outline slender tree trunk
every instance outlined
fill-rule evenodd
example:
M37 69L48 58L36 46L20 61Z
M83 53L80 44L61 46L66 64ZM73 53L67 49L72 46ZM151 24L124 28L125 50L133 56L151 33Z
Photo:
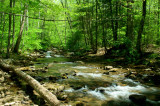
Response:
M67 46L67 34L66 36L67 32L66 34L67 27L66 20L65 23L65 46ZM65 0L65 8L67 8L67 0ZM66 16L66 11L65 13L65 18Z
M96 0L96 21L95 25L96 29L95 28L96 32L96 44L95 47L96 45L94 52L95 53L97 53L98 45L98 0Z
M115 34L115 30L113 17L112 4L112 0L109 0L110 10L111 20L111 24L113 36L114 40L116 40L116 39L115 36L116 38Z
M93 39L92 26L92 21L93 20L89 21L89 26L88 24L89 30L89 34L90 36L89 35L90 39L90 44L93 51L94 51L94 44Z
M13 14L13 29L12 42L12 50L14 48L14 44L15 32L15 14ZM15 0L13 0L13 9L15 6Z
M158 18L157 27L158 25L157 29L158 29L157 33L157 37L158 41L157 44L160 44L160 28L159 30L160 26L160 21L159 23L160 15L160 0L158 0Z
M26 21L26 31L28 31L29 27L29 18L27 16ZM26 15L29 16L29 15L28 12L29 14L28 10L28 8L26 11Z
M3 12L3 25L1 38L1 50L3 50L3 40L5 28L6 23L5 14Z
M38 19L38 30L40 27L40 21ZM40 15L41 15L39 10L39 17L40 19Z
M152 18L151 11L151 1L149 0L148 5L149 6L148 13L149 18L148 19L148 25L147 30L150 30L151 28L151 16ZM146 39L145 40L145 44L147 49L149 43L150 35L144 35Z
M19 35L17 40L16 43L15 48L14 46L14 51L12 52L17 53L18 53L19 48L22 36L25 22L26 14L27 9L26 9L25 9L23 14L22 23L21 23ZM26 8L26 6L24 7Z
M93 21L91 19L89 22L90 35L90 42L92 50L93 52L94 50L94 45L95 45L93 41L93 29L92 31ZM92 17L94 17L94 7L92 7ZM94 0L92 0L92 5L94 5Z
M118 18L117 20L118 14L118 6L119 2L117 0L116 2L116 16L115 27L114 40L117 41L118 33Z
M44 18L41 28L42 30L46 29L45 28L45 22L46 24L45 19L46 18ZM43 31L42 31L41 34L41 39L42 41L45 36L45 32Z
M108 32L104 30L108 27L105 27L106 23L105 19L104 21L106 12L104 11L103 13L101 10L101 19L103 20L102 23L103 34L103 38L102 42L103 40L103 45L105 49L105 56L107 53L107 49L106 45L107 47L106 40L106 35L107 33L105 32ZM105 9L105 5L103 3L103 9Z
M73 35L72 26L72 24L71 19L69 13L66 13L65 11L65 13L67 17L68 24L69 24L72 35ZM61 3L63 8L65 8L65 7L62 0L60 1ZM67 9L67 1L65 0L65 3Z
M12 16L10 11L9 18L9 31L8 40L7 51L6 58L9 58L10 56L10 52L9 54L10 50L10 44L11 32L11 28ZM10 0L10 8L12 8L12 0Z
M85 45L87 46L87 40L85 28L85 23L84 25L85 21L84 23L84 17L82 15L81 19L82 23L82 27L84 36ZM87 26L88 26L88 25L87 24Z
M139 53L141 53L142 52L141 47L141 42L143 30L144 25L145 21L146 13L146 8L147 0L143 0L143 9L142 18L140 24L139 31L138 32L137 43L136 48Z
M127 11L127 26L126 33L126 37L128 37L131 41L134 40L133 27L133 10L131 2L132 3L135 1L131 0L127 0L127 8L128 6Z

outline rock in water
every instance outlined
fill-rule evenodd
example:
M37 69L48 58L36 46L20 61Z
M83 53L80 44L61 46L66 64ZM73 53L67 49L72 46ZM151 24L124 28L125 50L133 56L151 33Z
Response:
M109 70L113 68L113 66L106 66L105 65L104 70Z
M143 95L133 94L129 96L129 99L133 102L137 104L144 104L146 101L146 96Z
M105 72L102 74L109 75L109 72Z

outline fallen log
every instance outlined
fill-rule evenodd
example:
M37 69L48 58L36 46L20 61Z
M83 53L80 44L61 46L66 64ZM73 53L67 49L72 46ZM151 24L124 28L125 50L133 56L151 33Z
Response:
M11 71L17 75L17 76L21 78L31 86L38 94L52 106L55 106L60 105L60 102L57 98L57 97L44 87L36 80L29 75L20 70L20 68L18 68L5 64L1 59L0 61L0 69L4 70L8 72Z

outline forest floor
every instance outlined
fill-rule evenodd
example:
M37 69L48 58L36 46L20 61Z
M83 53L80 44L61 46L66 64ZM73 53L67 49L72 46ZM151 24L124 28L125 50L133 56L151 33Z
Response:
M105 66L110 66L123 68L127 68L129 70L128 71L125 77L127 77L141 82L142 83L146 83L149 85L155 85L160 86L160 55L159 57L160 52L160 48L153 46L155 45L151 45L145 49L147 53L148 52L152 52L153 53L150 58L146 57L142 59L146 61L147 59L147 64L123 64L123 59L117 58L110 58L106 59L104 56L104 49L102 48L98 50L97 54L88 54L88 55L77 59L71 58L74 61L82 61L86 63L93 63L104 64L96 67L105 68ZM0 105L9 106L36 106L33 101L29 98L29 94L27 94L24 88L17 85L17 82L13 81L13 80L9 74L0 70ZM10 58L12 59L9 59L5 60L6 64L9 64L14 65L18 67L27 67L33 65L34 65L34 61L38 58L44 57L44 54L41 55L41 53L34 53L27 56L27 57L23 55L24 56L15 55ZM142 76L145 74L147 74L146 76ZM157 55L158 53L158 57Z

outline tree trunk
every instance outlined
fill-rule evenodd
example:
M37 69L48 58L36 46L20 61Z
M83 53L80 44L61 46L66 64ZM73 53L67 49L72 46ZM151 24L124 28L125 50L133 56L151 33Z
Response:
M109 0L110 10L111 20L111 24L113 36L114 40L115 40L115 29L114 24L113 17L112 4L112 0Z
M97 53L98 43L98 0L96 0L96 21L95 25L96 29L95 28L96 32L96 44L95 47L96 45L94 52L95 53Z
M160 17L160 0L158 0L158 18L157 27L158 25L157 30L158 30L157 33L157 40L158 38L157 44L160 44L160 29L159 31L160 25L159 21Z
M139 53L143 52L141 50L141 42L143 30L144 25L145 21L146 13L146 4L147 0L143 0L143 9L142 18L140 24L139 31L138 32L137 43L136 48Z
M117 19L118 15L118 6L119 2L117 0L116 2L116 16L115 27L114 40L117 41L118 33L118 19L117 21L118 17Z
M60 103L60 102L55 95L53 95L50 91L45 88L36 80L29 75L23 72L19 69L5 64L4 63L1 59L0 62L0 67L3 71L4 70L8 72L11 71L17 75L17 76L21 78L29 84L40 96L44 99L52 106L59 105Z
M1 38L1 51L3 51L3 40L5 28L6 23L5 14L3 12L3 25Z
M134 39L133 28L133 11L132 4L131 3L135 1L131 0L127 0L127 23L126 36L127 37L132 41Z
M7 51L6 58L9 58L10 56L10 52L9 54L10 50L10 44L11 32L11 24L12 18L11 20L12 16L10 11L9 18L9 29L8 40ZM12 8L12 0L10 0L10 8Z
M15 33L15 14L13 14L13 29L12 42L12 51L14 47L14 43ZM15 7L15 0L13 0L13 7Z
M66 12L65 13L68 23L69 24L72 35L73 35L72 26L72 22L70 16L70 14ZM65 7L64 5L62 0L60 1L62 5L62 7L67 9L67 0L65 0Z
M13 50L14 53L18 53L19 48L21 40L24 27L25 21L26 16L25 18L26 14L26 10L28 9L25 9L24 12L22 22L20 28L20 30L18 38L16 42L16 44L14 48L14 52Z

